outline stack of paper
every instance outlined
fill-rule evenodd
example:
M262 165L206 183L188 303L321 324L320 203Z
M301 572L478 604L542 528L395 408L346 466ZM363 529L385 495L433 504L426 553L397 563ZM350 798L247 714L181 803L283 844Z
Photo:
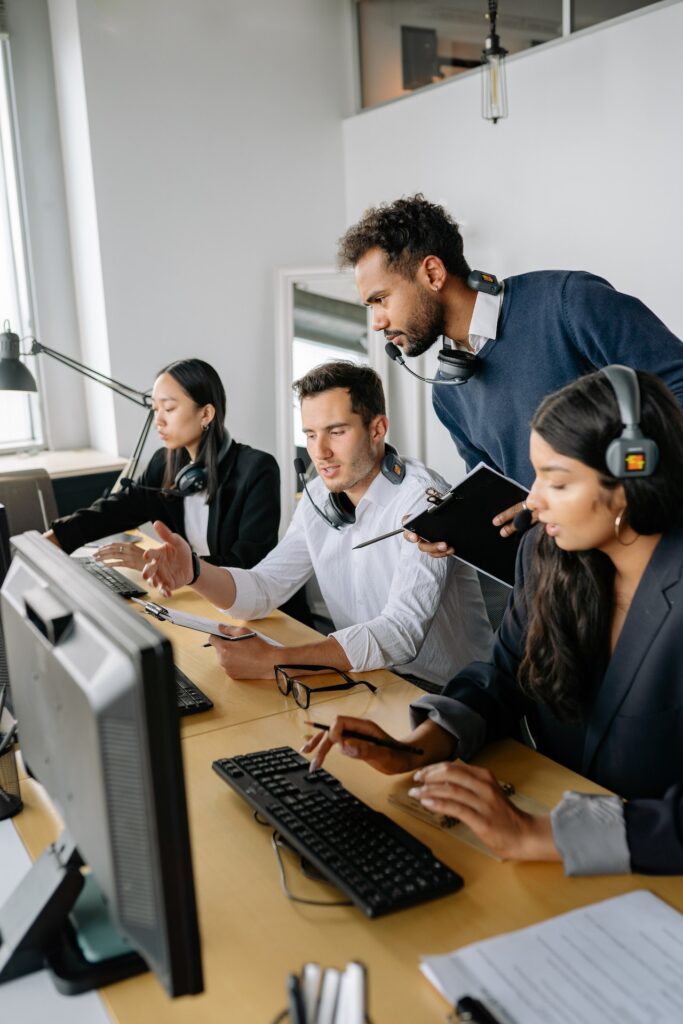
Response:
M477 943L447 955L422 958L421 970L453 1006L464 994L480 999L503 1024L678 1024L683 1021L683 916L652 894L641 890L570 912L529 928Z

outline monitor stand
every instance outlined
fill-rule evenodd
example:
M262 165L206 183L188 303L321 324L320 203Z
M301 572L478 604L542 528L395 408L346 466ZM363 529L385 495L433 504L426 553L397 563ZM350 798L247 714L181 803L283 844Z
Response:
M71 836L65 830L58 840L45 850L0 909L0 984L47 967L58 990L66 995L76 995L149 970L145 961L125 943L111 925L100 893L91 877L82 875L83 861Z

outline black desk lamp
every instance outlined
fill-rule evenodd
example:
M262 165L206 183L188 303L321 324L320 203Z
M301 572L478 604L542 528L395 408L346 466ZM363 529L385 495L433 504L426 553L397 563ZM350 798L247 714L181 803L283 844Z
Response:
M38 392L35 379L25 364L21 362L20 356L45 354L88 378L104 385L123 397L148 410L147 416L131 457L112 489L114 491L120 490L120 481L126 477L134 477L146 441L153 422L154 416L149 393L139 391L44 345L31 337L31 347L28 352L20 353L20 337L11 331L7 319L4 323L4 330L0 335L0 391Z

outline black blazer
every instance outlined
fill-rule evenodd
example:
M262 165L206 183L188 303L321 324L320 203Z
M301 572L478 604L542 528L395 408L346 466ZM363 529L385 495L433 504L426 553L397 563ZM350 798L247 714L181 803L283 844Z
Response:
M252 568L277 544L280 515L280 481L278 464L271 455L233 441L218 466L219 484L217 492L210 506L207 538L210 554L204 559L213 564ZM98 500L92 505L55 521L52 527L63 550L69 553L88 541L159 519L173 531L185 537L184 520L184 501L181 497L166 496L154 491L161 487L165 469L165 449L158 449L136 483L154 490L133 487L129 490Z
M654 552L634 596L613 655L603 673L597 670L593 698L583 720L569 726L558 721L548 707L525 696L516 681L528 620L525 586L532 588L531 558L538 527L524 537L518 556L514 589L495 639L491 663L475 663L462 670L446 687L443 693L473 708L486 720L488 741L507 736L523 739L521 721L524 716L539 751L626 798L625 819L633 871L683 874L683 527L664 535Z

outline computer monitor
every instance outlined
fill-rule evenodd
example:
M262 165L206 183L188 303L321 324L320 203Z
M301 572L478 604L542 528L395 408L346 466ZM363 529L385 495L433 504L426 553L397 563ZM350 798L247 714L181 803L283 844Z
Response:
M81 567L35 531L11 538L14 555L0 595L21 751L32 775L44 786L63 819L65 832L37 861L0 911L0 982L48 965L60 991L80 992L150 968L171 996L200 993L203 988L199 932L196 910L171 644L152 625L82 571ZM110 922L103 932L90 918L103 908ZM89 868L89 883L84 886L83 864Z

